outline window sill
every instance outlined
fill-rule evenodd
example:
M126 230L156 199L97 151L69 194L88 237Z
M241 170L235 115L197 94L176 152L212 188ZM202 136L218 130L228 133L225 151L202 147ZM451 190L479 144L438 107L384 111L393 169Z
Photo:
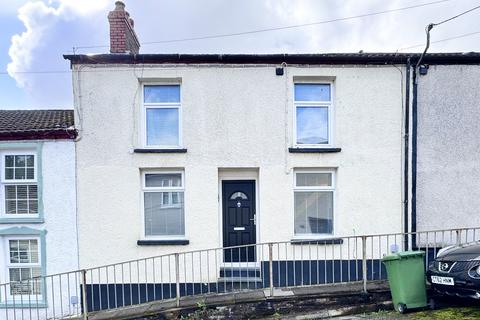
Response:
M189 244L189 240L185 239L167 239L163 240L138 240L137 243L138 246L148 246L167 245L187 245Z
M1 219L0 217L0 224L40 224L45 222L44 219L45 218L38 217L18 218L6 218L2 217Z
M132 151L134 151L134 153L187 153L187 149L185 148L136 148Z
M290 241L291 245L306 245L313 244L322 245L326 245L343 244L343 242L344 242L342 238L332 238L328 239L293 239Z
M340 148L314 148L296 147L292 147L294 148L289 148L289 153L336 153L341 152L342 149Z

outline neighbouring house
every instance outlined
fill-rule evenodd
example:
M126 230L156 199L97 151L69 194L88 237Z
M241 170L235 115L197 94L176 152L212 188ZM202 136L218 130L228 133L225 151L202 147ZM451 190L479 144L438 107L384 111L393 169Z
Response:
M480 141L478 134L480 119L480 58L477 54L477 60L469 59L467 54L464 59L459 59L455 65L432 65L423 67L424 74L418 75L418 133L416 205L416 226L418 230L425 230L468 227L480 225L480 216L477 211L480 206Z
M34 301L35 305L41 308L48 308L48 298L46 292L46 283L39 279L19 282L26 279L78 269L75 178L75 149L74 140L76 136L73 110L0 110L0 283L10 283L10 286L3 286L0 295L0 309L16 306L17 308L28 307L28 301ZM10 311L6 310L0 313L8 318Z
M72 67L75 108L79 137L76 144L77 200L81 268L182 251L274 241L298 242L323 239L336 239L339 235L401 232L403 228L402 175L402 138L406 56L394 54L275 54L265 55L245 54L217 55L139 54L139 43L133 28L133 22L121 2L117 2L115 10L109 13L111 43L110 54L82 55L65 55ZM225 262L238 262L255 260L254 253L224 258Z

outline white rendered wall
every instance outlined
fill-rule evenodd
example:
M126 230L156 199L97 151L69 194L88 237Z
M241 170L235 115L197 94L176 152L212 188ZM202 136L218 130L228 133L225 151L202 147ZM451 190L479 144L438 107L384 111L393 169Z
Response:
M46 240L47 260L47 274L53 274L78 269L77 233L76 224L76 203L75 180L75 146L73 141L53 141L43 143L42 174L43 172L43 201L45 217L44 229L47 230Z
M275 66L174 66L135 68L120 66L107 68L83 66L80 73L74 71L75 101L80 137L77 144L78 204L80 247L80 263L82 268L160 254L221 246L219 191L219 170L226 168L252 168L258 172L258 194L259 242L290 240L293 236L293 168L336 168L335 236L357 234L402 232L402 135L402 76L395 67L360 66L288 67L284 76L275 76ZM186 237L191 243L186 246L136 246L142 234L141 187L140 170L150 168L185 168L185 197ZM157 81L163 79L182 79L183 145L189 151L184 154L139 154L132 151L141 146L138 136L141 119L141 81ZM291 154L287 148L293 146L293 77L318 77L311 80L334 79L334 146L342 148L342 152L327 154Z
M427 76L419 76L418 102L417 205L417 230L422 231L428 230L473 227L480 227L480 218L478 211L480 204L480 142L478 138L478 126L480 119L479 109L480 105L480 65L456 65L448 66L430 66Z

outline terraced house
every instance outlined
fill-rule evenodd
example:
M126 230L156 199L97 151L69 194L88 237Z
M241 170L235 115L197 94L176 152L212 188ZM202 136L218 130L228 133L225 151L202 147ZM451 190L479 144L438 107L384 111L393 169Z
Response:
M38 278L31 279L48 274L59 273L78 268L78 262L75 201L75 149L74 142L75 136L73 110L0 110L0 283L12 283L7 287L2 287L0 308L31 306L33 300L38 307L47 307L49 302L46 289L47 284ZM2 310L2 320L9 317L8 309L6 315ZM10 317L15 317L11 312Z
M402 141L405 76L405 57L392 54L240 55L191 55L141 54L132 21L121 2L117 2L117 8L110 13L111 53L94 55L65 55L71 63L75 93L75 111L78 119L77 172L80 266L86 267L181 251L251 244L274 241L287 241L293 245L323 239L339 242L338 235L383 232L399 232L403 231L402 174ZM257 253L253 249L223 257L223 264L248 262L255 265Z

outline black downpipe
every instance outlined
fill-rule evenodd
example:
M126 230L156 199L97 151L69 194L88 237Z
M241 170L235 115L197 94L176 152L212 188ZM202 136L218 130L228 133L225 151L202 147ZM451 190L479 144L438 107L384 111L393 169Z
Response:
M411 221L412 243L412 250L416 249L417 213L416 210L416 203L417 175L417 97L418 93L417 76L417 67L414 67L412 76L413 84L412 111L412 166L411 201Z
M404 192L403 190L404 196L404 231L405 235L404 240L404 248L407 249L408 247L408 242L409 220L409 200L408 202L409 194L409 135L410 125L409 127L410 119L410 72L411 66L410 59L408 57L406 67L406 86L405 100L404 129Z
M417 130L417 105L418 89L417 72L420 65L423 59L429 48L430 44L430 32L434 25L435 24L429 24L426 28L426 46L423 52L420 56L413 70L412 80L413 80L412 114L412 189L411 208L412 206L411 215L411 221L412 243L412 249L416 249L417 215L416 198L417 200Z

